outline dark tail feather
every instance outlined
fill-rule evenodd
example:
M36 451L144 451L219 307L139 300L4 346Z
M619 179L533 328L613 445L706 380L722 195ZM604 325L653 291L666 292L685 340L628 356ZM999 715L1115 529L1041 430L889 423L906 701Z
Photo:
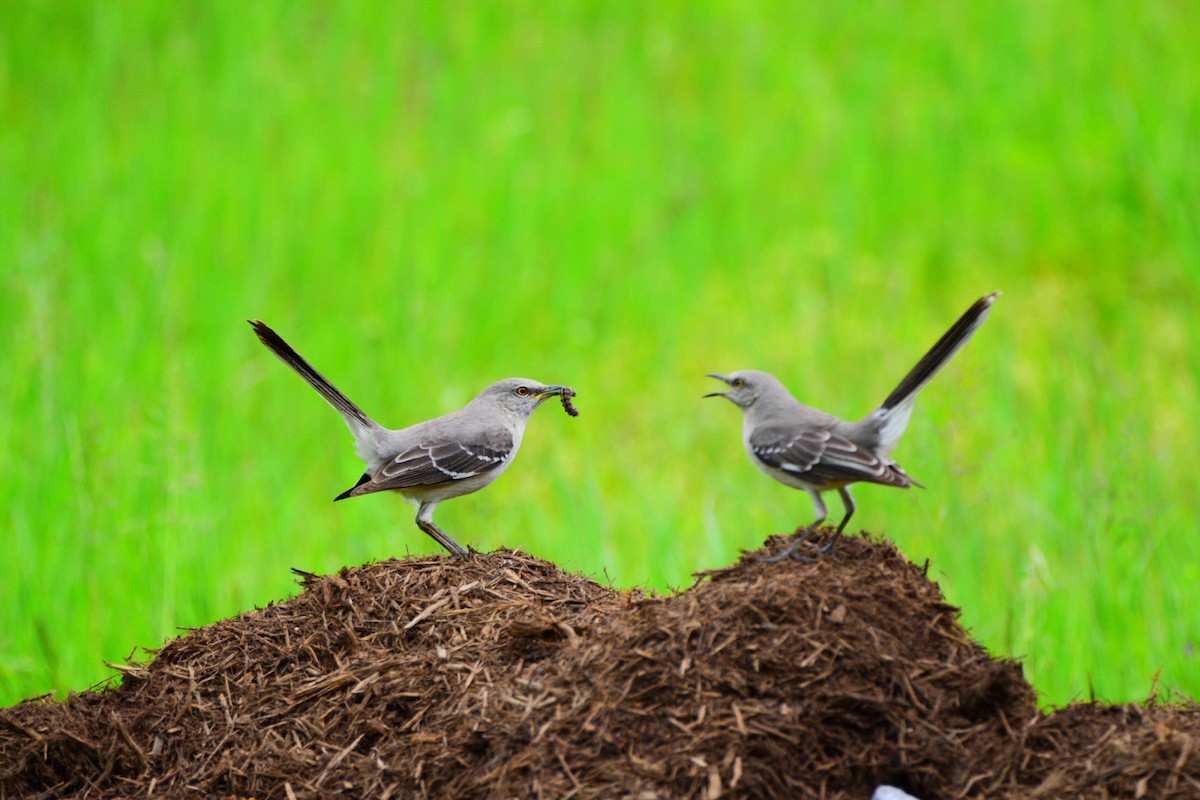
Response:
M883 403L881 409L887 410L899 405L916 393L935 376L940 369L966 344L986 319L993 303L1000 296L1000 292L994 292L977 300L933 346L920 360Z
M355 489L367 482L371 480L371 475L364 473L357 482L354 487L345 491L334 498L334 502L340 501L351 497Z
M348 421L352 419L366 427L373 427L374 423L351 401L316 370L272 329L260 320L248 320L260 341L301 376L307 382Z

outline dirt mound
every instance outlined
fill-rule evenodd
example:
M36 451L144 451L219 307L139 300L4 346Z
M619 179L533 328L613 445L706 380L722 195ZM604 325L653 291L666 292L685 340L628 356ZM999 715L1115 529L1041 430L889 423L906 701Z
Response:
M1077 706L1042 715L1017 663L992 658L968 636L932 581L889 544L848 537L838 543L835 557L764 565L752 554L670 598L618 592L521 553L504 551L462 559L414 558L304 578L305 591L289 601L206 627L166 644L146 666L124 667L121 685L61 702L31 701L0 711L0 798L171 796L254 797L653 798L778 797L868 798L879 783L897 785L927 800L950 798L1200 797L1200 712L1195 705Z

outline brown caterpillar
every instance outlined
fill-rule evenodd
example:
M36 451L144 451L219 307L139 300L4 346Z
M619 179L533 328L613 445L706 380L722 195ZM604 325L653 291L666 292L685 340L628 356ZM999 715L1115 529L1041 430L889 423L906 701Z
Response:
M573 417L577 417L580 413L574 406L571 400L577 393L572 389L568 387L563 389L560 395L560 399L563 407L567 414Z

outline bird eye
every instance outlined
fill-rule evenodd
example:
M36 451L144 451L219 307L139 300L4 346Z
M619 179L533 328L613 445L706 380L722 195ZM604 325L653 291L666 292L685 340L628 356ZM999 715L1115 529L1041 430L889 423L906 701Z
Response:
M735 378L731 383L731 386L735 389L740 389L744 387L745 383L743 379L739 378Z
M520 397L526 397L530 394L530 390L524 386L520 386L515 389L515 394Z

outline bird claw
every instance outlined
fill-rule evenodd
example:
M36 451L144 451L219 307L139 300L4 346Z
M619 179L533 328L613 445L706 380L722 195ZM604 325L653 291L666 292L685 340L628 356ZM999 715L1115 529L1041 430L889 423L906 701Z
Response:
M790 546L783 551L773 556L758 556L754 559L759 563L768 564L775 564L788 558L794 548Z
M836 538L821 546L814 546L818 554L827 556L834 561L840 563L841 560L836 553L833 552L834 545L836 541Z
M800 561L803 563L813 563L813 559L806 558L798 553L799 548L806 543L810 530L806 529L797 536L795 541L778 554L768 557L760 557L757 559L760 563L769 564L778 563L785 560L792 559Z
M772 564L787 560L794 560L804 563L816 563L821 555L828 555L835 561L840 561L833 552L834 546L837 540L841 536L840 532L831 540L822 545L807 541L815 526L809 526L796 535L796 541L774 556L758 558L759 563ZM815 550L817 557L813 558L805 557L798 552L803 545L808 545Z

